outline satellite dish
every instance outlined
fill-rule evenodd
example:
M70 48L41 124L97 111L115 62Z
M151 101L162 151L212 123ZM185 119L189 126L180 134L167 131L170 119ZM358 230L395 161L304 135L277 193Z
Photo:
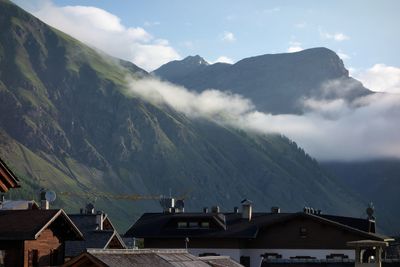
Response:
M45 195L45 199L49 202L52 202L56 200L56 193L54 191L48 190L50 191L46 191Z

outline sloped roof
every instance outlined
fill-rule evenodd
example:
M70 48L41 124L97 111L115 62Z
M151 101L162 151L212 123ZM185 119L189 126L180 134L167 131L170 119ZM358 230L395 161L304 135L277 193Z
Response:
M139 249L135 250L89 250L68 262L63 265L64 267L71 266L83 266L83 263L88 264L88 262L93 263L97 266L122 267L128 266L141 267L155 266L160 267L173 267L177 266L192 267L206 267L215 266L238 267L243 266L228 258L230 257L197 257L188 253L186 250L172 250L168 249L158 250Z
M56 225L63 229L58 233L64 236L65 240L82 240L82 234L65 213L63 210L0 210L0 240L33 240L37 239L41 232L52 225Z
M69 215L71 219L82 233L84 237L84 241L70 241L66 242L65 247L65 256L70 257L76 256L85 251L86 249L91 248L103 249L107 248L109 244L113 239L117 238L123 248L125 245L122 239L117 232L113 228L109 230L97 230L98 225L96 219L96 214L75 214L73 215ZM112 226L110 221L104 213L104 220L108 220L108 223Z
M18 178L15 175L9 168L1 158L0 159L0 192L6 192L11 188L15 188L20 187L20 182Z
M33 200L7 200L1 203L0 204L0 210L20 210L35 209L39 209L39 205Z
M366 220L362 219L348 217L334 216L323 216L300 212L296 213L253 213L251 220L243 219L240 213L224 213L224 228L215 228L211 227L207 229L196 228L178 229L173 222L195 219L198 220L210 221L217 220L215 213L177 213L173 214L157 213L144 213L125 234L126 237L150 238L183 238L187 237L206 238L256 238L260 229L275 224L301 217L310 219L349 231L357 234L364 238L384 241L388 237L372 233L365 232L365 224Z

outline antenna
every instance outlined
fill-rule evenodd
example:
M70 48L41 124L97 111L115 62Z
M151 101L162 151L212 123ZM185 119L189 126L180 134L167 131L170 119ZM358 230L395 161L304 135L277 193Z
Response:
M372 202L370 202L366 210L367 216L368 214L368 219L370 219L374 220L376 218L373 216L374 212L374 207Z

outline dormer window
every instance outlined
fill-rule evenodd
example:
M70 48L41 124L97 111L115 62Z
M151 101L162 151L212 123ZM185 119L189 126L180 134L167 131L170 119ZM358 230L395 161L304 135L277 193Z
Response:
M189 222L189 228L199 228L199 223L197 222Z
M201 222L201 228L206 228L206 229L210 228L210 223L208 222Z
M300 227L299 230L299 234L301 238L306 238L308 234L307 230L308 229L304 227Z
M180 228L187 228L187 222L178 222L177 227Z

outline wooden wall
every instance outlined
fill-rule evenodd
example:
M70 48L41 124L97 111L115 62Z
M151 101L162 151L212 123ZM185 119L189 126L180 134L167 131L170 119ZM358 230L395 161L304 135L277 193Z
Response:
M50 229L45 229L36 240L28 240L24 242L24 267L32 267L32 264L35 259L34 250L37 250L37 258L39 265L37 266L59 265L63 263L64 253L64 247L62 243L53 233Z

